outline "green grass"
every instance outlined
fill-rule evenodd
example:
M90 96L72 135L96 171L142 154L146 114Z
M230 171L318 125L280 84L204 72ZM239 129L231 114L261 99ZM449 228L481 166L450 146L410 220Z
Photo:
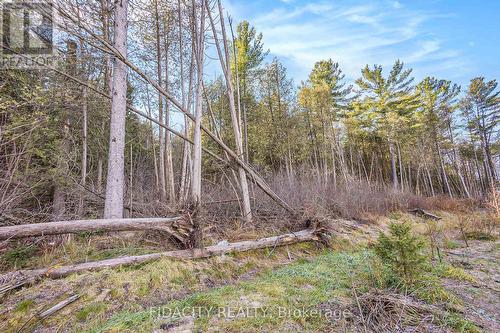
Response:
M76 317L78 321L83 321L87 320L90 316L95 316L105 311L107 307L106 305L100 302L96 302L98 303L92 303L85 306L79 311L76 313Z
M457 280L466 281L472 283L477 283L477 281L472 275L468 273L463 269L462 268L453 266L447 263L445 263L438 265L435 269L435 274L440 277L447 278L451 278Z
M368 281L372 274L370 265L365 264L374 256L370 251L360 251L355 253L343 252L328 252L312 260L299 260L295 263L271 272L264 274L255 280L227 286L200 293L196 293L181 300L172 302L160 308L156 308L136 313L123 312L114 316L108 321L91 329L90 332L118 331L149 331L163 323L180 319L175 316L161 321L155 320L155 313L176 314L176 310L183 309L189 313L193 310L201 314L196 320L196 324L202 331L216 324L220 330L245 332L266 331L287 324L310 330L321 329L326 325L325 320L316 315L302 316L283 316L285 309L294 310L317 308L320 304L339 297L349 297L352 286L352 281ZM230 312L218 312L221 308L229 307L233 309L248 307L265 309L266 315L244 317L232 320L225 320L218 318L217 314L230 314ZM366 289L370 286L364 283L357 288Z
M219 331L236 332L281 331L308 331L315 332L331 330L332 323L316 312L332 301L336 310L352 305L352 289L354 285L359 296L373 288L383 289L391 285L388 281L393 278L386 266L382 264L371 250L361 246L343 246L339 249L321 250L310 244L299 244L289 248L293 256L299 258L290 264L286 248L277 248L270 258L264 250L194 261L176 261L165 259L150 263L79 275L73 275L59 282L46 280L39 288L56 288L62 282L73 291L81 293L86 302L77 302L65 312L50 319L51 324L76 332L150 332L164 324L172 323L182 318L182 313L174 313L177 308L197 312L195 326L203 331L216 326ZM442 287L440 279L444 277L470 281L466 273L457 268L445 264L434 267L429 265L420 279L421 283L415 286L415 295L428 302L458 302ZM32 311L34 304L28 300L18 304L8 327L18 327L23 321L23 313ZM234 309L245 308L260 309L260 314L227 319L227 307ZM469 323L461 322L451 316L445 322L451 327L470 327ZM103 290L110 290L107 298L98 298ZM293 310L303 311L294 316ZM65 325L69 320L73 323L69 326ZM160 313L172 315L161 317ZM284 315L285 310L290 312Z
M34 306L35 302L31 299L27 299L20 302L16 305L15 310L17 312L25 313Z
M474 333L478 333L482 332L480 328L479 328L473 323L468 320L464 319L460 314L452 313L448 313L444 319L443 320L444 324L449 327L453 329L455 332Z
M463 245L459 242L455 240L451 239L445 239L444 244L444 248L449 249L455 249L463 247L461 246Z
M239 332L274 331L281 327L291 327L295 330L306 331L323 331L331 325L326 318L311 311L320 309L321 304L325 304L333 300L350 300L353 285L360 295L372 288L381 287L385 278L380 276L380 267L376 267L375 255L369 249L352 252L327 252L313 259L301 259L294 263L262 275L252 281L243 282L194 294L180 300L169 303L164 306L139 312L120 312L107 321L100 323L88 331L91 332L149 332L160 325L177 321L185 314L196 313L195 327L204 331L208 328L216 326L220 331ZM430 271L421 285L416 286L418 296L429 302L454 302L456 301L441 285L436 271ZM223 316L229 315L227 307L237 310L248 307L261 309L260 315L228 319ZM449 273L450 268L440 268L443 274L458 275ZM294 315L293 311L303 311L298 315ZM291 311L286 316L284 311ZM221 314L220 309L226 309Z

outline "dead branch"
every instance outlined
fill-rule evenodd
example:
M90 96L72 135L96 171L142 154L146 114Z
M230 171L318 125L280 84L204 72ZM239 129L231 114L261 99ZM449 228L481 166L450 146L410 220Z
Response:
M64 308L68 305L79 299L81 297L79 294L75 294L61 301L55 305L50 308L31 317L24 323L18 331L18 332L22 332L23 329L28 326L28 325L31 321L31 320L36 318L35 326L37 322L38 322L48 317Z
M44 311L37 316L41 319L44 319L62 309L80 298L80 295L76 294L75 294L58 303L54 306L45 311Z

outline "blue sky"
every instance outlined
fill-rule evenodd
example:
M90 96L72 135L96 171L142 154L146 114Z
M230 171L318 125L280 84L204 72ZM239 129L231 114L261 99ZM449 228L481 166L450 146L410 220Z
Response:
M389 67L398 57L415 70L414 75L418 80L428 75L450 80L465 86L472 77L484 76L488 79L500 79L500 4L499 0L468 1L462 0L375 0L361 1L329 0L224 0L224 6L235 21L248 20L258 31L263 33L265 47L285 64L297 84L306 79L315 61L330 58L339 62L349 81L359 77L361 68L368 64L380 64Z

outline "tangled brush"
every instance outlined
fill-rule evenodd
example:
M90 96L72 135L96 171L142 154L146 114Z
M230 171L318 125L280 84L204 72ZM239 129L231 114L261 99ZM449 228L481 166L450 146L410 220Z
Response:
M353 323L356 327L363 327L365 332L428 332L431 325L436 329L437 319L443 317L444 312L437 307L422 303L409 296L391 292L374 289L360 296L359 299L355 294L356 302L351 307Z

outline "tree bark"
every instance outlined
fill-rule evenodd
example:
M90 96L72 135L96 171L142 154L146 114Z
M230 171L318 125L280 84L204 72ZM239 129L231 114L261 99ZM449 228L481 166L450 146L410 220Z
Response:
M127 91L127 68L125 64L115 56L113 59L113 81L109 146L108 167L104 216L106 218L123 218L124 168L125 132L126 107L127 99L126 95ZM115 4L114 48L119 52L122 57L127 58L127 18L128 0L122 0Z
M68 166L67 159L69 158L70 148L69 136L71 126L69 109L73 110L73 106L74 96L71 88L70 91L66 91L62 93L60 110L62 119L61 128L62 137L59 146L59 153L57 159L57 173L53 181L54 185L52 207L52 221L58 221L64 219L66 211L65 179L68 173ZM69 40L67 43L66 69L69 74L73 76L77 75L76 65L77 49L77 44L73 41Z
M209 17L214 35L215 42L225 77L232 124L235 139L236 149L236 153L239 159L244 159L242 136L234 98L234 92L230 67L228 62L230 58L229 55L227 39L225 29L224 19L221 2L219 0L218 5L222 34L222 39L225 52L225 57L222 53L214 23L209 9L207 4L207 13ZM244 168L240 166L238 169L240 188L242 196L242 216L245 221L251 222L252 216L250 201L249 190L246 173Z
M201 130L203 99L203 72L204 50L205 11L204 0L202 0L200 8L201 12L200 25L199 27L197 23L196 4L193 4L193 36L194 40L193 47L193 51L196 55L197 77L195 110L193 157L193 164L191 186L191 196L190 201L197 210L201 200L202 154Z
M160 192L160 201L165 203L166 199L165 162L165 151L164 130L160 125L159 130L159 155L158 159L159 163L159 170ZM155 21L156 52L157 70L157 74L158 84L162 86L162 69L161 65L162 61L161 56L160 19L159 17L158 2L157 0L154 1ZM164 98L161 93L158 93L158 118L160 123L164 123L163 108L163 100Z
M174 175L172 156L172 149L173 151L171 136L167 130L165 133L165 179L166 183L168 200L171 205L175 204L176 200L175 180ZM169 46L170 46L168 38L169 28L169 19L164 22L165 37L164 35L165 61L165 88L168 92L169 86ZM165 99L165 123L166 127L170 127L170 114L169 101Z
M395 162L396 157L395 156L394 145L390 140L389 144L389 148L391 165L392 178L393 188L397 191L399 186L398 181L397 173L396 160Z
M103 26L103 40L110 43L109 14L110 8L109 4L109 0L100 0L101 8L101 17ZM112 70L111 57L109 54L105 54L104 75L104 90L106 94L110 94L112 89ZM103 154L102 149L98 151L97 172L97 192L102 194L103 172L104 158ZM103 134L106 128L104 120L101 125L101 130Z
M449 182L444 163L442 155L441 149L438 142L436 140L436 148L437 150L440 167L443 179L443 184L445 188L446 191L450 197L451 198L453 198L453 196Z
M158 229L166 228L173 223L182 219L181 217L176 217L172 218L140 218L118 219L79 220L69 221L63 221L43 223L25 224L13 226L0 227L0 240L14 239L30 237L66 234L72 234L84 232L111 231L128 231L135 230Z
M0 281L8 281L22 279L35 279L45 277L54 279L64 277L74 273L89 271L93 271L120 266L149 262L163 258L182 259L195 259L204 258L236 252L241 252L271 247L282 246L301 242L314 241L319 241L320 239L315 230L307 230L251 241L244 241L233 243L215 245L200 249L181 250L135 256L117 258L99 261L59 267L52 267L48 269L27 270L9 273L0 277Z
M151 140L152 142L153 160L155 177L156 193L158 196L160 192L159 183L159 175L157 162L156 155L156 138L154 129L153 122L151 119L150 122ZM146 87L146 102L147 114L150 119L152 118L150 96L148 87Z
M81 164L81 178L80 182L83 188L86 188L87 170L88 138L88 86L82 86L82 141ZM80 195L80 199L78 207L78 214L81 218L85 213L85 204L84 191L82 191ZM84 47L84 42L83 38L79 38L79 43L81 58L85 60L86 53ZM82 79L85 83L88 80L86 71L84 70L82 77ZM79 17L80 21L80 10L78 8Z
M86 186L87 172L87 168L88 138L87 139L88 132L88 89L85 85L82 89L82 136L81 171L81 184L84 188ZM81 217L84 213L84 209L85 203L83 191L80 198L79 207L79 214Z

